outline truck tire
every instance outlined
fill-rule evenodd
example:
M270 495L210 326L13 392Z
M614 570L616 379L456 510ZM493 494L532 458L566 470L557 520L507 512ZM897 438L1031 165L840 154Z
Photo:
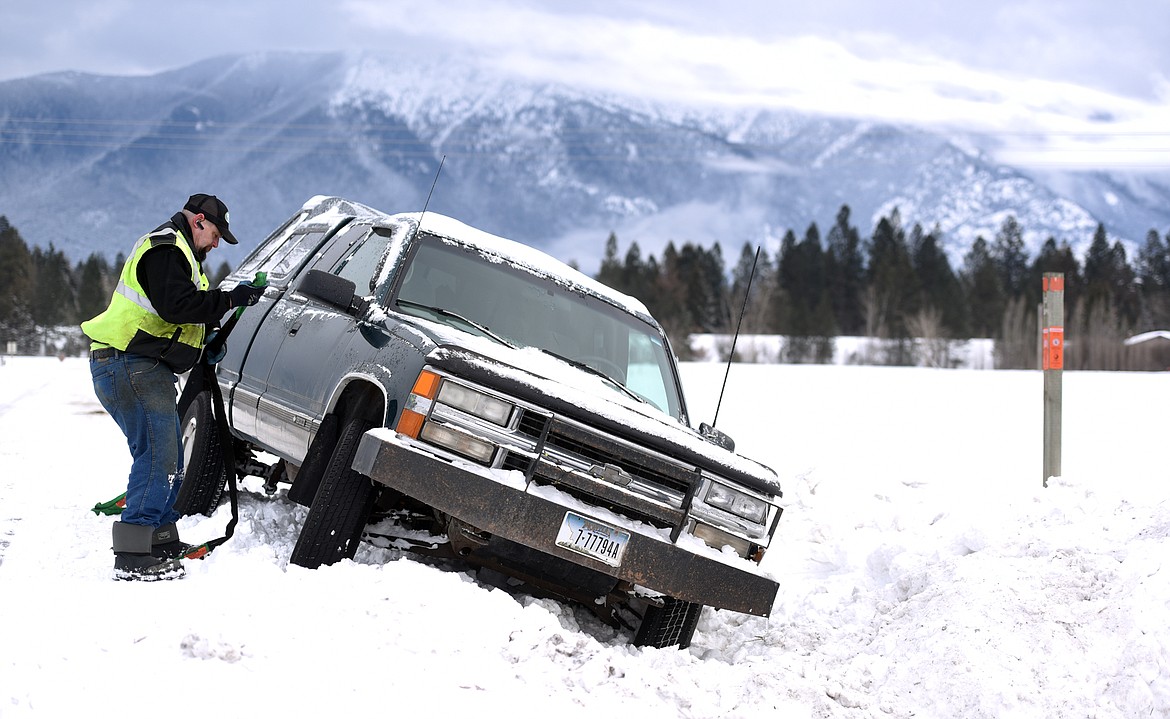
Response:
M182 446L184 465L184 477L174 508L182 517L197 514L210 516L218 506L223 496L227 479L220 439L213 412L211 392L205 391L198 394L191 403L181 423Z
M663 648L677 645L681 650L689 647L703 609L703 605L666 597L663 607L649 606L644 615L633 642L633 646Z
M375 495L372 480L350 468L363 433L377 425L367 419L353 418L345 424L325 471L290 559L292 564L312 569L354 557L360 541L362 533L371 512Z

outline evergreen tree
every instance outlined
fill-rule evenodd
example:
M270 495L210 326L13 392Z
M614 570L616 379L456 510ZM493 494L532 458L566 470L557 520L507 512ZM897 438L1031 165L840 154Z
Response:
M94 253L88 257L86 261L78 266L75 271L78 278L77 288L77 314L79 319L83 321L91 318L102 312L109 303L111 291L111 270L106 260L101 255Z
M906 319L917 312L919 308L916 285L916 279L899 212L896 208L889 218L883 217L878 222L872 235L868 254L870 261L867 273L868 288L867 333L871 336L895 338L908 338Z
M937 311L942 330L951 338L968 337L968 318L961 285L945 253L939 244L941 229L936 225L932 232L923 234L920 227L916 226L911 247L913 268L921 294L921 308Z
M807 229L803 240L796 244L794 235L787 234L782 244L782 256L780 260L780 285L788 301L787 330L783 333L790 336L784 352L788 362L827 361L831 353L831 344L826 340L836 334L834 315L827 282L826 260L817 226L814 222Z
M716 241L711 250L705 250L696 244L686 243L679 254L679 265L685 285L688 289L687 310L695 323L696 331L706 333L724 332L728 330L727 283L720 244Z
M62 252L56 250L51 243L48 251L43 251L38 248L32 253L33 275L33 299L30 310L33 321L42 328L77 323L76 293L67 259Z
M1139 329L1146 330L1170 328L1170 256L1167 245L1161 238L1156 230L1151 229L1147 234L1145 242L1139 250L1135 268L1142 300L1142 311Z
M748 334L768 333L773 331L770 311L775 280L772 262L766 249L753 247L750 243L745 242L738 261L732 272L729 309L734 313L743 312L741 331ZM733 318L738 324L739 316Z
M618 255L618 241L615 233L611 231L606 241L604 253L596 279L606 285L622 291L623 273L623 264Z
M1136 273L1128 260L1127 250L1119 239L1112 245L1110 253L1111 261L1110 271L1111 283L1111 293L1119 316L1125 323L1125 328L1130 331L1137 323L1141 310L1141 302Z
M662 262L659 269L657 287L655 295L659 304L648 307L667 332L677 353L684 358L689 355L689 347L686 342L687 335L695 331L697 324L690 312L687 300L690 290L683 272L680 254L672 240L664 249Z
M628 294L639 298L644 299L648 293L651 279L648 275L646 263L642 259L641 251L638 243L634 240L626 253L621 273L621 289Z
M27 246L16 228L12 227L5 216L0 215L0 343L18 340L32 332L32 323L30 308L32 297L32 278L33 270L32 257ZM4 350L4 344L0 344L0 352Z
M1113 278L1114 255L1108 241L1105 229L1102 224L1098 224L1092 241L1086 252L1084 263L1085 303L1085 310L1089 312L1094 304L1111 301Z
M1145 242L1139 250L1136 265L1137 276L1144 291L1170 290L1170 255L1166 244L1160 237L1156 230L1150 229L1147 234Z
M1085 298L1085 312L1092 313L1097 305L1108 306L1118 321L1125 323L1130 328L1135 324L1140 313L1140 302L1136 286L1136 275L1129 263L1124 245L1119 241L1110 245L1103 225L1099 224L1086 254L1084 266Z
M803 240L798 243L786 243L787 254L781 258L781 268L782 288L787 292L791 305L789 320L789 334L801 336L830 336L834 333L831 304L829 299L824 255L817 226L814 222L807 229ZM829 308L827 314L823 307Z
M978 235L971 248L965 256L961 278L964 288L970 319L970 328L974 337L991 338L996 337L1006 306L1006 294L1002 286L1001 275L990 251L987 241Z
M862 252L860 236L856 228L850 225L850 207L843 204L837 214L835 223L827 234L826 269L826 281L832 304L834 319L841 332L847 335L859 335L865 330L865 317L862 305L865 269L865 262Z
M790 228L785 233L781 240L777 261L776 284L778 291L773 298L773 307L774 323L778 333L784 335L795 334L793 317L796 312L794 305L798 300L791 297L791 288L799 283L798 273L799 269L796 254L796 236Z
M999 273L1001 285L1008 298L1023 294L1028 276L1028 259L1025 247L1022 229L1013 215L1009 215L1004 221L996 235L991 251L992 257Z

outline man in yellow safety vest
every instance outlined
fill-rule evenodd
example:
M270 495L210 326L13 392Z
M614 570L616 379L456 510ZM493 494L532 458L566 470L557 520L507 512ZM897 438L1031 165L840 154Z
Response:
M195 194L166 222L138 240L125 263L107 309L80 326L91 341L90 367L96 395L126 436L132 458L124 510L113 526L114 574L116 579L156 580L182 577L183 569L179 559L188 546L179 540L173 506L182 482L180 421L176 409L176 376L191 369L199 361L209 332L232 307L256 304L264 289L242 282L229 291L211 289L201 264L221 240L238 244L229 227L229 211L222 201L213 195Z

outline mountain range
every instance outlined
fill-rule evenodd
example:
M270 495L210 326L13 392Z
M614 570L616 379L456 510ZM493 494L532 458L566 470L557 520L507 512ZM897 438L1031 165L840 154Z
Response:
M240 247L222 246L212 260L234 263L313 195L341 195L390 212L428 209L533 245L593 272L611 231L623 247L636 240L644 256L659 252L667 241L721 244L730 262L746 242L773 249L788 228L801 237L811 222L827 233L842 205L850 206L852 223L868 238L877 219L897 208L905 225L938 226L955 264L979 234L990 241L1009 214L1017 217L1033 254L1047 237L1069 242L1080 255L1100 222L1112 237L1136 246L1150 229L1170 230L1170 177L1164 174L1048 171L1042 174L999 164L970 136L949 135L913 126L767 109L671 105L494 74L464 59L362 54L267 53L218 57L150 76L106 76L74 72L48 74L0 82L0 211L31 245L59 248L76 261L95 251L112 258L179 208L190 193L209 192L227 201Z

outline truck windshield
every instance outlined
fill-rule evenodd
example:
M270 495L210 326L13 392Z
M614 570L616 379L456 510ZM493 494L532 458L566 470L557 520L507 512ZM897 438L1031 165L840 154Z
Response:
M465 331L473 331L517 347L532 347L592 368L672 417L682 417L673 366L659 329L636 316L578 288L533 273L467 247L423 234L417 252L407 269L396 300L400 311L444 322Z

